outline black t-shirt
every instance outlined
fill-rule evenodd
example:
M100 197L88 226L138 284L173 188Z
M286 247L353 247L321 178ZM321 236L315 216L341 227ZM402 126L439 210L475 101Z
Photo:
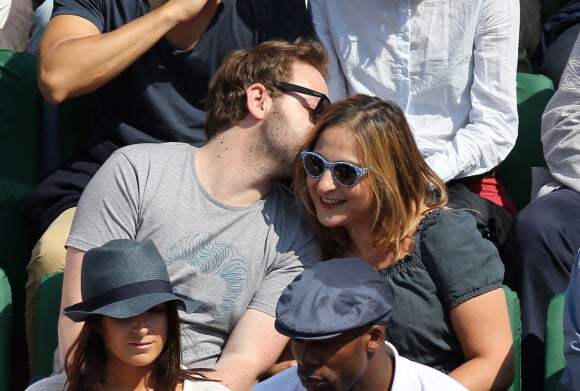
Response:
M303 0L223 0L212 22L192 50L184 51L176 49L169 41L162 39L140 58L117 77L93 93L93 124L90 130L91 147L79 154L79 160L66 169L58 170L41 183L25 207L25 215L39 231L32 233L35 240L62 211L76 205L82 191L94 173L116 148L126 145L143 142L181 141L200 146L205 142L204 126L205 118L203 100L207 93L209 80L228 53L235 49L251 47L263 41L279 38L292 41L299 37L314 38L315 34L310 17ZM55 0L53 15L76 15L91 21L103 32L111 31L151 11L147 0Z

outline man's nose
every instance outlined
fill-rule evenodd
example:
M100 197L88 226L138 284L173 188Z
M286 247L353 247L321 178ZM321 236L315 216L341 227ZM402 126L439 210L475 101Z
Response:
M319 364L319 358L317 354L316 355L316 350L311 348L308 341L293 342L292 351L297 362L299 364L302 366L313 366Z

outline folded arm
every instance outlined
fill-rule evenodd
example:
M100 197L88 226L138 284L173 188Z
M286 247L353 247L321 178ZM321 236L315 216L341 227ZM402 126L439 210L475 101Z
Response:
M39 87L47 100L54 103L59 103L68 98L89 93L97 89L118 75L148 50L162 37L178 24L189 20L196 16L209 0L169 0L165 4L113 31L102 33L97 26L87 19L73 15L56 15L48 25L39 48Z
M236 325L226 344L223 352L215 367L216 372L211 374L213 378L221 380L225 386L234 391L247 391L269 370L279 357L289 339L276 332L274 325L274 317L253 309L247 309Z

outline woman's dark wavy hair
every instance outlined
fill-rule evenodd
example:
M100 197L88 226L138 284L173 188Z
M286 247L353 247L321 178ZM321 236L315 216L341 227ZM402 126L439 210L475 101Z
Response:
M313 149L321 133L330 126L340 126L349 129L355 137L363 165L371 168L362 180L369 183L377 205L369 234L375 249L383 251L397 251L403 238L411 234L421 219L421 208L425 205L431 209L443 207L448 202L444 184L425 161L415 142L413 135L403 112L396 103L367 95L359 94L333 103L315 125L313 132L305 144L304 149L309 150ZM306 175L300 161L295 170L294 187L300 209L305 217L315 228L323 244L326 259L343 256L346 251L350 249L351 241L344 227L327 228L318 223L315 209L307 188Z
M78 391L97 391L101 389L100 385L105 378L106 360L107 359L104 342L101 335L97 330L102 319L101 315L94 315L87 318L78 337L67 353L65 371L67 375L67 382L66 389ZM154 363L154 367L151 376L155 390L164 391L174 391L179 383L186 379L191 380L199 380L204 377L201 373L212 370L206 369L190 370L181 368L181 355L180 322L176 301L165 302L165 312L168 324L168 330L166 343L161 353Z

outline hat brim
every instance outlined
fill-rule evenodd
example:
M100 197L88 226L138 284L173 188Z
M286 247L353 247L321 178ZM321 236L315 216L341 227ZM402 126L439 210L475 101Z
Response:
M275 329L281 334L287 337L296 339L307 340L323 340L333 338L338 336L350 330L349 329L343 330L333 330L333 332L326 334L322 333L310 334L306 332L294 330L287 327L278 320L275 320Z
M127 318L136 316L159 304L170 301L176 301L179 309L183 310L188 313L196 312L202 306L201 302L180 295L169 293L149 293L149 294L137 296L118 301L95 309L87 309L83 302L67 307L63 311L64 315L68 317L75 322L83 322L88 316L95 315L103 315L115 318Z
M334 323L332 329L312 331L306 330L299 330L298 325L303 326L304 323L295 322L296 318L286 318L294 322L294 326L288 322L283 322L278 316L275 321L275 329L281 334L287 337L296 339L307 340L323 340L333 338L352 330L367 325L375 324L380 325L387 325L390 315L390 311L388 313L380 316L376 319L366 322L362 322L362 324L351 324L347 327L345 326L339 327Z

